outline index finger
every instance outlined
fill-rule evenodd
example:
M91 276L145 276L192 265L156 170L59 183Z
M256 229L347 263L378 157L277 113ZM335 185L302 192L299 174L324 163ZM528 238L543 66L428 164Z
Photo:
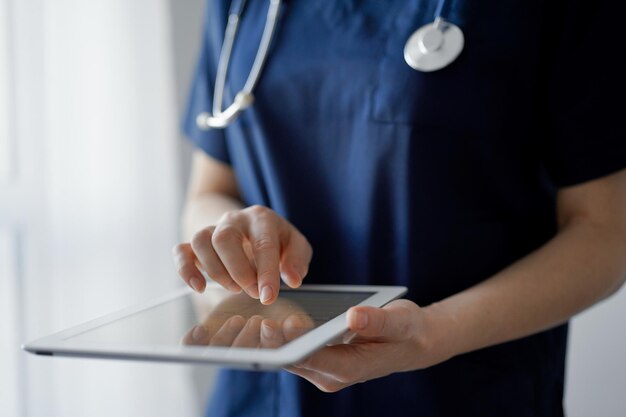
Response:
M276 228L266 222L257 222L251 225L250 236L249 238L257 271L257 277L260 299L263 304L271 304L276 298L278 294L280 286L280 275L279 266L281 245Z

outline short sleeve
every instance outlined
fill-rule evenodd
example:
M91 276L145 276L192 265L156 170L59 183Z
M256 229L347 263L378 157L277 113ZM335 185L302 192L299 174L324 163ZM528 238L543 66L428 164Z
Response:
M201 112L212 111L212 98L217 61L220 51L224 23L220 23L219 18L222 14L216 8L218 1L209 1L202 36L202 45L190 91L188 101L183 120L182 127L183 132L190 141L209 155L225 163L230 162L224 129L217 129L201 130L196 123L196 118Z
M546 88L548 96L546 100L547 140L549 144L547 159L547 168L556 185L561 187L580 183L610 174L626 167L626 47L620 17L626 15L625 2L603 0L592 2L577 0L554 1L547 20L548 34L546 54L551 62Z

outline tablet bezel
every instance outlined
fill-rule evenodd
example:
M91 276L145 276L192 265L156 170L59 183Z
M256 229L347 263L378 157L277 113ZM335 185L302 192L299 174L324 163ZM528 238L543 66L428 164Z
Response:
M152 346L148 345L136 346L110 345L98 347L92 343L69 339L79 334L107 324L194 292L190 288L185 287L157 299L118 311L25 344L21 347L28 352L41 355L75 357L174 362L182 363L215 364L245 369L268 370L278 369L300 361L315 351L347 332L345 312L277 349L266 349L196 346L181 345L177 346ZM357 305L380 307L406 293L406 287L394 286L325 285L302 285L297 291L373 292L370 296ZM207 283L207 290L220 287L215 283Z

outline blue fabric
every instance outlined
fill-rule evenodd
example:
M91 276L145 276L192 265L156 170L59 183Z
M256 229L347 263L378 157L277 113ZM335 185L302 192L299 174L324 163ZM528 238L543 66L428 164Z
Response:
M221 370L216 380L216 387L207 407L207 416L252 417L300 417L298 383L295 376L286 372L258 372L231 370Z
M467 47L451 66L431 74L414 71L403 62L403 44L415 29L432 20L438 1L318 0L291 0L282 9L277 35L255 94L255 103L236 123L224 130L200 131L195 125L196 114L211 109L211 94L229 1L216 0L208 5L204 43L183 129L191 141L210 155L233 166L245 204L265 204L287 218L307 236L315 251L307 283L402 284L409 288L408 298L423 306L475 285L543 244L556 233L555 196L558 188L590 180L626 167L626 138L619 108L605 104L624 100L626 66L618 25L606 24L605 11L624 16L624 3L601 1L590 4L581 0L495 0L446 2L444 16L464 29ZM224 370L207 411L209 416L438 416L563 416L562 402L567 331L566 325L534 336L467 354L426 370L393 375L327 395L287 373L269 374ZM233 53L226 94L227 102L243 86L251 66L265 21L267 1L248 1ZM587 54L602 65L588 66L581 57Z

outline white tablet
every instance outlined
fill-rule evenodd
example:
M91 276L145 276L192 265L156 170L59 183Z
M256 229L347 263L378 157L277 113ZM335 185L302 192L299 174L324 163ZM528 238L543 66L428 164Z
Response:
M123 310L26 344L22 348L32 353L44 355L218 364L231 367L254 369L277 369L301 360L323 346L336 342L347 332L345 312L352 306L363 305L380 307L406 293L406 287L367 286L304 285L298 289L282 288L277 300L271 306L265 306L244 294L233 294L214 284L209 284L202 295L185 288L147 304Z

